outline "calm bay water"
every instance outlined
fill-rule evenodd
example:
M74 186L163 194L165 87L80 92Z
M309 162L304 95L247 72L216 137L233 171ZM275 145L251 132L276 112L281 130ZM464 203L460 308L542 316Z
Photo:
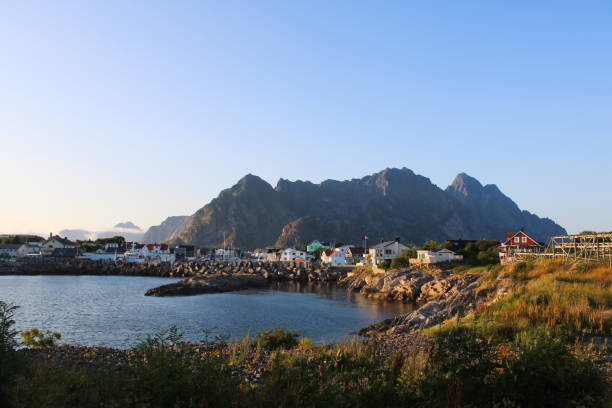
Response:
M149 288L168 283L177 279L141 277L72 276L0 276L0 300L13 303L20 306L16 316L18 330L36 327L62 332L62 342L87 345L104 344L108 346L123 348L133 346L138 339L175 325L185 334L184 340L196 341L205 338L200 329L217 327L215 334L228 334L235 338L267 328L283 326L297 331L320 342L337 341L357 330L370 324L409 310L410 306L392 303L380 303L331 284L285 283L271 286L265 289L182 297L145 297L144 293Z

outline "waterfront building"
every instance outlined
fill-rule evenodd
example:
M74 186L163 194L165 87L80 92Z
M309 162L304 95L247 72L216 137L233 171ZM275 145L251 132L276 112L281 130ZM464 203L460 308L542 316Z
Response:
M314 253L317 249L321 248L326 249L330 249L330 245L329 244L325 242L321 242L317 240L313 241L307 245L307 252L310 253Z
M285 262L295 262L308 261L314 258L313 256L304 251L301 251L294 248L287 248L279 251L279 255L278 260Z
M346 251L345 258L346 256L346 264L353 265L355 265L363 260L366 254L366 249L362 247L349 247Z
M77 248L77 244L71 241L64 237L50 235L49 239L44 243L41 250L41 254L47 256L51 256L55 249L68 249ZM56 253L59 254L59 252Z
M399 256L404 249L409 249L409 247L401 243L399 237L392 241L383 241L382 239L380 243L370 248L368 255L373 265L377 265L382 262L389 260Z
M16 258L18 255L18 251L21 246L20 244L0 244L0 257Z
M499 256L501 265L502 264L515 261L526 256L532 256L543 252L544 248L544 244L538 242L525 233L523 227L519 232L508 232L506 235L506 239L500 246Z
M463 260L463 255L459 255L452 251L444 248L438 248L440 249L428 250L417 250L417 262L420 264L433 264L438 263L455 261L459 261Z

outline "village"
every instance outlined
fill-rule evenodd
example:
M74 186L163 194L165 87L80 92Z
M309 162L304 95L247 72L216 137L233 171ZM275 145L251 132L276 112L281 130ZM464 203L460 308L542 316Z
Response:
M150 243L144 244L128 242L121 236L93 241L72 241L67 238L51 234L46 240L36 236L27 236L19 239L14 236L0 236L0 259L12 262L25 258L62 259L80 259L116 261L131 263L197 261L234 261L243 260L273 262L318 263L331 266L369 266L384 269L394 266L402 266L453 263L483 264L488 263L509 263L528 257L542 256L547 257L564 257L589 260L612 259L612 234L585 234L551 237L548 244L536 241L521 228L518 232L507 232L505 241L485 240L450 240L440 243L428 241L419 248L411 243L402 243L400 237L387 241L383 240L369 247L340 243L336 244L315 240L299 248L265 248L252 251L236 249L230 245L219 248L198 248L192 245L180 245L173 247L165 243ZM367 236L363 242L367 245Z

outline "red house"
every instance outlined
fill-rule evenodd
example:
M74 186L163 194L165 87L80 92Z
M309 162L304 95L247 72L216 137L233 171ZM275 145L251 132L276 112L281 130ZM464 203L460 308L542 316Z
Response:
M515 261L520 258L542 252L544 248L543 244L539 243L524 232L523 227L519 232L508 232L506 235L506 239L500 246L500 250L499 257L502 264Z

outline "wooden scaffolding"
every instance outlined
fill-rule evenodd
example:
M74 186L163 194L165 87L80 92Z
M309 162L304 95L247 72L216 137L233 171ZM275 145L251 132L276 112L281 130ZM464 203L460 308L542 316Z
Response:
M547 255L554 257L561 257L571 259L580 259L589 262L609 262L612 266L612 233L597 233L593 234L557 236L551 238Z

